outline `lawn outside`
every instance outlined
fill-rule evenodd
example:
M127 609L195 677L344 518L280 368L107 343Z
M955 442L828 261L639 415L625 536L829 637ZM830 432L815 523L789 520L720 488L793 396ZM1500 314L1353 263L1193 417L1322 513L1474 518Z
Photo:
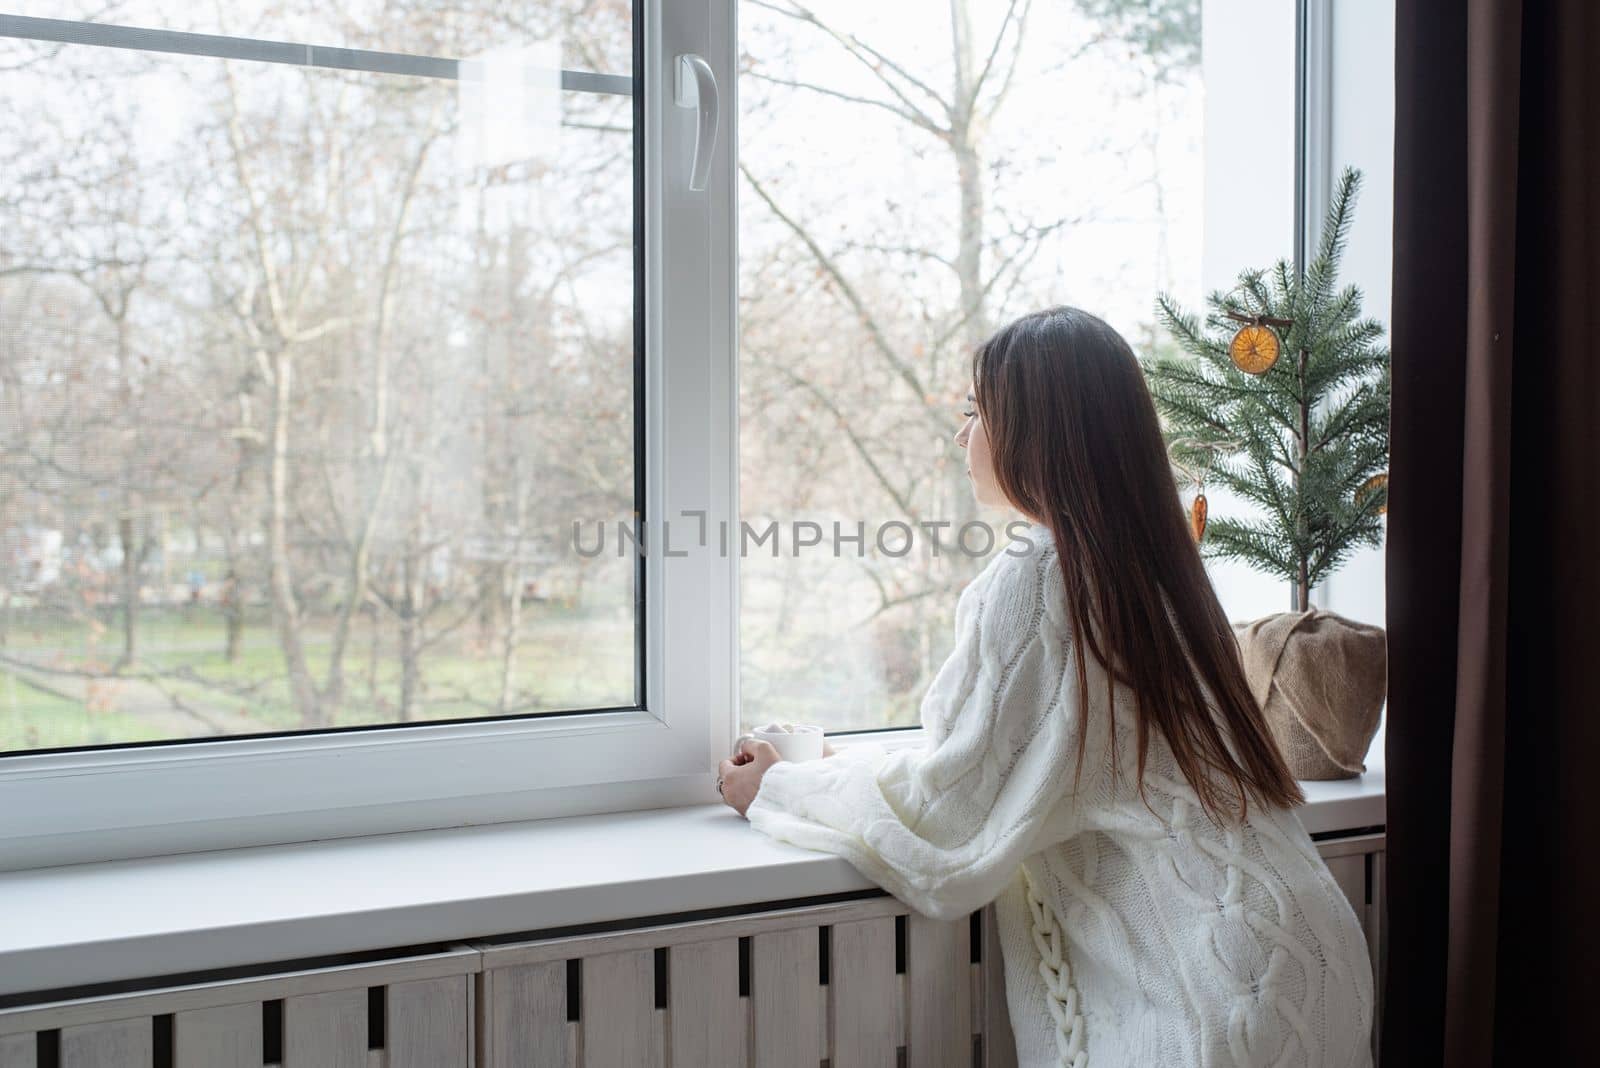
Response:
M99 619L14 618L0 653L0 751L110 744L294 730L301 726L292 704L282 654L267 619L249 619L235 659L226 657L226 621L216 608L201 606L190 609L147 609L141 621L141 657L135 665L118 667L116 630ZM505 664L499 647L476 643L468 626L429 648L422 659L423 695L411 719L419 721L629 705L633 698L633 630L631 618L542 605L529 606L513 665L514 705L503 711L497 703ZM392 634L368 626L359 632L346 653L346 696L331 717L331 727L357 726L395 721L401 670ZM310 666L316 673L326 669L329 628L319 620L307 619L304 632Z

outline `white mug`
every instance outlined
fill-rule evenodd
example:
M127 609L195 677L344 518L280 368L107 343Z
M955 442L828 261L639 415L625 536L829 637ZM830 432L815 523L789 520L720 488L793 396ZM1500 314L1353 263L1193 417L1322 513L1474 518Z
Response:
M822 727L808 724L782 724L772 723L741 736L740 742L749 737L772 744L783 760L798 762L819 759L823 757L825 733Z

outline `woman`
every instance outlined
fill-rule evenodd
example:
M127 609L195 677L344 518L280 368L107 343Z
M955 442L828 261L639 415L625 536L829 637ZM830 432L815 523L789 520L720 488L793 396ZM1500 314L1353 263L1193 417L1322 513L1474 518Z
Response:
M957 643L920 705L925 746L888 753L865 745L814 763L783 763L767 743L749 743L722 765L719 786L727 802L772 837L842 856L915 910L949 920L996 901L1013 1029L1022 1066L1358 1066L1371 1064L1372 976L1363 930L1292 809L1303 800L1247 689L1231 628L1212 590L1177 499L1155 411L1130 346L1101 319L1063 306L1027 316L996 333L973 356L973 409L957 436L979 504L1014 508L1027 517L1031 552L1000 552L961 593L956 612Z

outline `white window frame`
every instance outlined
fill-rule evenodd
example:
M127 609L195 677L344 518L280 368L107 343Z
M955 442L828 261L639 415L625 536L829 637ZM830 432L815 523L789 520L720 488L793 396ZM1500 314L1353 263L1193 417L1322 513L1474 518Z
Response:
M738 539L736 0L639 0L644 62L638 84L646 87L644 132L645 538L649 551L644 571L645 689L640 709L472 723L417 724L378 729L0 757L0 870L200 850L709 802L715 768L739 730L737 550L719 551L721 525ZM1297 0L1297 230L1314 235L1327 197L1331 45L1328 0ZM673 103L677 56L704 56L721 93L715 152L705 192L688 190L697 116ZM865 741L893 748L922 744L921 728L861 731L836 738L841 747ZM671 556L663 555L663 517L671 527ZM697 544L702 512L709 538Z
M640 709L476 723L420 724L378 729L0 757L0 870L224 847L442 827L709 800L716 762L725 756L737 727L737 552L717 552L719 523L737 531L735 114L736 0L642 0L644 125L645 545L643 601L645 688ZM720 89L715 151L705 191L688 190L698 115L673 103L676 56L704 56ZM711 535L701 547L690 536L702 511ZM671 556L661 554L664 517L671 529Z

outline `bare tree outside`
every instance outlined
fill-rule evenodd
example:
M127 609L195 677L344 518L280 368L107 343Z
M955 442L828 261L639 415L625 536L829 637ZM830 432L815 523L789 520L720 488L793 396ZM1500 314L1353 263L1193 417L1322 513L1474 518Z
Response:
M611 526L635 516L633 100L623 91L512 92L498 82L488 107L467 74L556 68L630 75L633 27L628 0L545 0L532 6L438 0L369 0L334 6L297 0L201 5L170 0L69 0L23 5L20 14L120 27L332 46L415 58L413 73L149 51L148 46L0 37L0 163L0 740L6 751L626 706L636 701L634 560L563 552L574 519ZM782 524L783 542L742 558L741 693L746 719L805 718L843 729L907 724L947 648L956 594L985 562L957 537L973 519L1001 530L1009 517L975 509L954 443L972 347L1005 319L1049 302L1082 303L1148 342L1151 294L1197 288L1199 167L1198 0L845 4L839 0L740 0L739 102L741 496L745 521ZM886 553L873 536L888 521L918 528L907 554ZM793 521L815 522L826 540L800 557L786 540Z
M1157 9L1110 0L1053 5L1034 2L860 5L826 0L746 0L741 6L741 331L743 508L747 515L806 516L824 526L868 520L865 552L847 543L840 558L750 557L743 569L742 692L745 721L812 720L839 729L913 724L920 698L948 651L956 595L984 564L982 537L956 545L962 525L980 518L998 532L1008 517L976 511L953 436L960 423L972 350L1000 321L1050 303L1075 303L1100 310L1134 337L1151 338L1149 295L1159 287L1197 288L1199 192L1198 3L1181 0ZM880 551L871 531L889 520L931 525L908 554Z
M630 97L565 91L526 101L548 119L508 141L484 133L509 86L472 104L462 81L11 38L0 45L0 78L14 107L3 121L13 164L0 194L0 305L12 326L0 335L0 487L5 628L0 653L0 749L25 749L626 705L635 701L633 560L574 560L555 540L580 510L609 522L633 512L633 135ZM629 3L548 3L531 12L424 0L370 4L336 13L306 2L216 7L134 1L31 12L103 23L382 50L515 71L518 63L628 74L633 50Z

